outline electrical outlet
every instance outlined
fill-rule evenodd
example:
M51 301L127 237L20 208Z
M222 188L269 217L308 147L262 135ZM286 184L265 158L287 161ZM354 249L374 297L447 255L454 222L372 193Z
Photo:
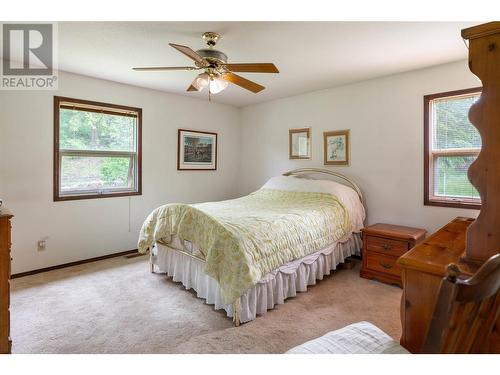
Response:
M40 251L44 251L46 248L46 240L39 240L37 243L37 250Z

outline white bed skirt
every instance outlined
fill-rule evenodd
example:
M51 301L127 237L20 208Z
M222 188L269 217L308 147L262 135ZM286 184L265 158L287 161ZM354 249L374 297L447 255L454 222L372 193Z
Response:
M278 304L283 304L287 298L296 296L297 292L307 292L307 286L316 284L316 280L322 280L324 275L329 275L331 270L335 270L339 263L343 263L345 258L360 253L361 241L359 234L354 234L345 239L334 243L319 251L297 260L287 263L276 270L268 274L241 296L239 301L241 306L240 317L240 322L247 322L255 319L257 314L263 314ZM205 299L207 304L215 305L215 309L224 309L229 317L233 317L233 306L229 304L224 304L222 298L218 282L204 272L204 262L162 244L158 244L154 247L151 259L154 272L164 273L172 277L173 281L182 283L186 289L195 289L198 297Z

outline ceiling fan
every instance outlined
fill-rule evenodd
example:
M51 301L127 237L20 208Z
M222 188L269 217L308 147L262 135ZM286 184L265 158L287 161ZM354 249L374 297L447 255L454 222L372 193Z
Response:
M195 66L173 67L157 66L159 67L137 67L132 69L139 71L160 71L183 70L204 70L193 81L187 89L188 92L193 91L201 91L208 86L209 99L211 94L216 94L222 91L227 87L229 82L255 93L262 91L265 87L233 73L236 72L267 73L280 73L273 63L227 63L228 58L226 54L214 48L220 38L220 34L213 32L205 32L202 36L208 47L195 51L186 46L170 43L168 44L194 61Z

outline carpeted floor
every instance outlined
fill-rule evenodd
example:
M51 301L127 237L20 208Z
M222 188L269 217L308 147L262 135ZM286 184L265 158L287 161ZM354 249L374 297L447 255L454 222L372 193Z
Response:
M163 275L150 274L147 257L127 259L120 257L12 280L11 311L11 332L14 353L281 353L296 345L348 324L364 320L371 321L397 340L401 334L399 311L401 289L359 277L359 264L352 270L340 269L300 294L255 320L236 328L223 312L213 310L213 306L207 305L192 292L186 291L181 284L172 282Z

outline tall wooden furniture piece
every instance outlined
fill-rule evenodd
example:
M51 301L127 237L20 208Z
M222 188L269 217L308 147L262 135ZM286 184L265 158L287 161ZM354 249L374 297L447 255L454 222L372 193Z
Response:
M10 288L9 284L11 259L10 251L11 241L11 221L12 215L0 214L0 354L9 354L11 351L10 328L10 314L9 310L10 302Z
M500 111L500 22L493 22L463 30L461 36L469 41L469 68L482 82L483 87L482 94L479 100L470 110L469 117L472 123L478 130L481 136L482 144L482 149L476 160L470 167L468 173L469 179L479 192L481 197L482 203L481 211L478 217L468 230L464 261L480 264L494 254L500 252Z
M363 258L362 267L360 273L361 277L372 279L377 279L384 282L401 286L401 280L400 269L397 263L397 259L425 238L426 230L422 229L396 225L378 223L362 229L363 239Z
M401 344L410 351L416 353L422 350L425 334L428 329L436 302L440 281L445 276L447 265L455 262L465 275L472 275L490 257L500 252L500 22L493 22L463 30L461 35L469 41L469 64L471 71L479 77L483 84L482 94L478 102L472 106L469 115L471 121L479 130L482 140L482 149L477 159L469 169L468 175L471 182L480 193L482 204L481 211L477 219L457 218L439 230L422 243L401 257L398 262L402 272L403 292L401 311L402 327ZM500 353L500 318L496 318L496 324L485 340L489 343L480 350L492 353ZM491 314L491 311L483 311L483 314Z

